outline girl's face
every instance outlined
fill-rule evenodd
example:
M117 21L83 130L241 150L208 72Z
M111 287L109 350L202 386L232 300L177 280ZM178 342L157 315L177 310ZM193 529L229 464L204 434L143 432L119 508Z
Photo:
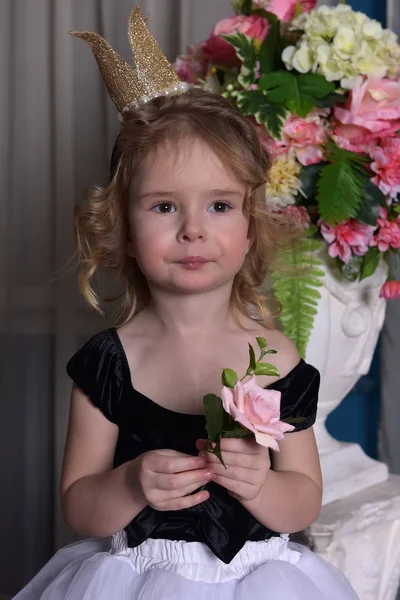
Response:
M128 245L128 254L136 258L138 265L148 281L150 288L154 286L171 291L186 293L197 293L213 290L232 282L242 265L251 245L248 236L248 218L242 213L246 187L224 165L212 150L199 140L183 142L178 152L170 146L163 147L155 154L148 157L142 167L140 176L132 187L129 210L129 221L132 241Z

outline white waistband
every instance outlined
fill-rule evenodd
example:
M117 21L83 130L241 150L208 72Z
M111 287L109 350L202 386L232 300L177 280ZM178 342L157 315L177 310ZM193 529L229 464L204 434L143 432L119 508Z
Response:
M189 579L210 582L221 582L233 579L241 579L262 564L270 560L283 560L294 564L300 559L300 552L288 548L288 534L272 538L266 541L254 542L248 541L230 563L226 564L216 557L208 547L201 542L174 541L161 539L148 539L140 545L134 548L128 548L126 532L122 530L113 536L111 542L111 552L114 556L131 564L135 571L141 573L154 569L160 569L177 573Z

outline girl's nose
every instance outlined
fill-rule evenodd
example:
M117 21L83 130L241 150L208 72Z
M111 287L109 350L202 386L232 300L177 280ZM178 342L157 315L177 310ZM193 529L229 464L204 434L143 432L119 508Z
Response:
M200 216L196 216L192 215L192 216L184 218L178 236L179 241L184 242L189 242L193 243L194 241L201 240L205 239L205 234L204 225L201 220Z

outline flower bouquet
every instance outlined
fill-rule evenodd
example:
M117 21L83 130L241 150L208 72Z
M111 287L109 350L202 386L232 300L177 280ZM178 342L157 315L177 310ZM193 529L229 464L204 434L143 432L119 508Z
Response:
M400 50L395 34L374 20L344 4L315 8L316 0L232 0L236 15L216 23L210 38L188 49L187 54L178 58L175 67L183 80L224 95L255 122L262 142L269 151L273 161L266 187L266 201L273 210L292 212L306 228L308 234L287 259L294 268L311 265L310 269L297 269L296 274L274 271L274 292L282 307L281 320L286 334L293 339L303 357L311 331L323 275L317 251L325 245L344 277L353 282L373 275L381 259L388 261L390 254L400 252ZM380 293L383 298L400 297L400 282L390 268L388 278Z

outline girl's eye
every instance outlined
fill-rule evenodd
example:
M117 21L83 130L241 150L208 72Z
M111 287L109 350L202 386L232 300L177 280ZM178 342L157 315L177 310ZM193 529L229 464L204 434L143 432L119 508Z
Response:
M214 211L213 209L212 212L220 213L224 213L229 211L232 207L231 205L225 202L221 201L217 201L212 204L212 207L214 207Z
M153 207L153 210L160 213L167 214L172 212L175 211L175 208L171 203L167 202L162 202Z

